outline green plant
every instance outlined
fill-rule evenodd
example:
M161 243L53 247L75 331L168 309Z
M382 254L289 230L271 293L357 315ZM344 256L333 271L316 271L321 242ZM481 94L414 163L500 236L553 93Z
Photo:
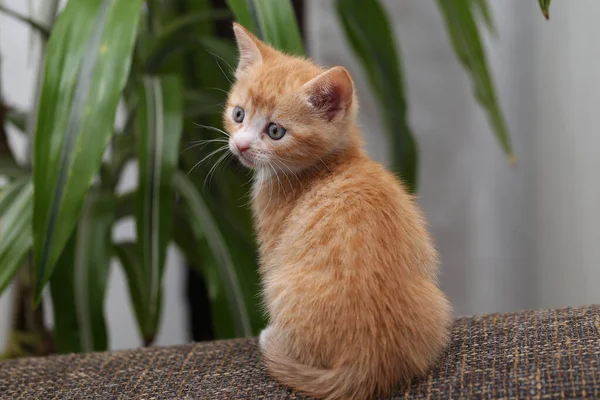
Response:
M291 53L304 55L304 47L290 0L227 0L229 10L214 9L208 0L70 0L53 26L46 27L1 7L0 11L8 12L49 37L37 107L28 113L0 104L0 174L10 180L0 191L0 294L14 278L18 281L16 316L33 315L38 323L31 325L13 324L8 356L31 353L105 350L108 345L103 306L111 257L117 257L127 276L131 300L143 341L148 345L154 340L160 321L163 276L167 246L174 243L207 279L218 337L255 335L265 324L257 303L258 284L251 219L247 209L238 207L248 188L245 175L231 168L216 168L221 163L229 162L220 125L220 113L237 55L233 43L215 36L214 20L234 17L264 40ZM393 167L414 191L417 186L418 150L407 117L401 62L386 13L377 0L336 0L339 18L350 45L360 61L380 103L394 158ZM481 15L491 28L491 19L485 0L438 0L454 49L472 79L476 97L487 112L494 132L506 153L512 158L512 150L487 68L475 15ZM4 128L9 123L28 133L26 121L30 120L31 164L15 162ZM114 244L111 234L114 224L126 218L136 219L136 241ZM54 310L54 333L50 336L39 317L43 291L48 282ZM125 167L128 163L137 162L139 173L137 190L123 194L116 190ZM124 123L114 124L119 103L126 114Z

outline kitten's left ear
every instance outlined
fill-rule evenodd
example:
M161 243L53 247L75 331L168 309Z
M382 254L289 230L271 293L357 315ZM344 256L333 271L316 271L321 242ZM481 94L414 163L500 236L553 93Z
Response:
M236 72L236 76L238 79L242 72L252 65L262 62L264 49L265 45L250 32L241 25L235 22L233 24L233 29L236 39L239 55L239 60Z
M308 96L308 100L310 104L316 111L324 116L329 121L333 120L340 112L346 112L352 104L354 93L353 83L349 73L345 68L338 66L328 70L304 84L304 91Z

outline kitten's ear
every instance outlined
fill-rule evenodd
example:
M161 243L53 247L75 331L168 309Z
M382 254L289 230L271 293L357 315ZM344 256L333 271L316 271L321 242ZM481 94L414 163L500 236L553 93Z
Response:
M308 96L308 101L312 107L329 121L333 120L340 112L346 112L352 104L354 91L353 83L349 73L345 68L338 66L328 70L304 84L304 91Z
M233 29L236 39L239 55L239 60L236 72L236 77L239 77L240 73L253 64L262 62L263 56L261 49L265 46L260 41L260 40L238 23L234 22L233 25Z

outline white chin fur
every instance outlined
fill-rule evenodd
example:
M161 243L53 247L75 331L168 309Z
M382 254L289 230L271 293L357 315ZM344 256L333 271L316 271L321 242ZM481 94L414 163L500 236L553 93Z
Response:
M251 169L256 169L256 166L254 162L246 157L242 155L236 155L239 161L245 166Z

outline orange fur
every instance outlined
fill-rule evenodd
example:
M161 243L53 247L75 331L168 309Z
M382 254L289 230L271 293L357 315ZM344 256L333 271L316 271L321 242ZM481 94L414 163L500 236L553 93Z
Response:
M230 135L230 149L246 165L255 169L253 209L260 250L260 267L270 325L261 335L260 344L268 370L279 381L313 397L332 399L364 399L376 395L388 395L395 388L426 372L434 363L448 342L451 319L450 305L437 285L438 259L423 217L413 199L394 176L364 153L356 121L357 103L350 75L341 66L326 70L305 59L285 55L262 43L236 23L234 27L241 56L236 76L237 80L230 93L224 119L225 126ZM288 130L281 140L273 140L265 132L272 121ZM231 116L236 105L245 111L244 121L236 122Z

